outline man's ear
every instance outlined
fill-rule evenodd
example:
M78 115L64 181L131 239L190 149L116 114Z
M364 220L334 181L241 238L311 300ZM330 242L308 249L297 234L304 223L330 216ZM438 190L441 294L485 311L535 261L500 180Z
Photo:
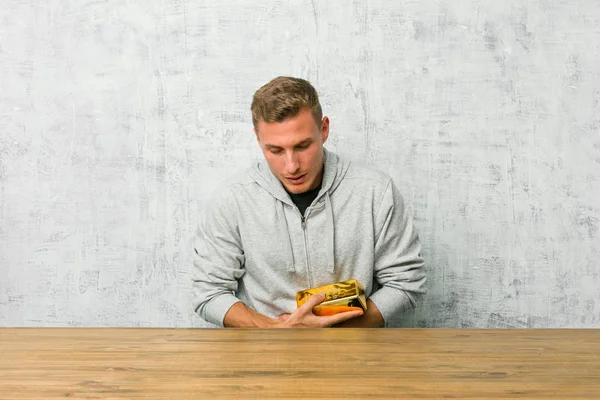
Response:
M330 123L329 118L326 116L322 119L321 128L322 142L324 143L327 141L329 133Z

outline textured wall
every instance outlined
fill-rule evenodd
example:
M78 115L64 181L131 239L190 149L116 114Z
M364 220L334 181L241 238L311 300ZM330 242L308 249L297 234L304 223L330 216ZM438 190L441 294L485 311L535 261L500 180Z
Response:
M331 149L378 166L393 175L414 210L429 270L429 294L421 310L398 325L445 327L600 327L600 4L597 0L427 1L184 1L64 1L4 0L0 12L0 326L204 326L191 310L191 236L205 200L222 179L261 155L252 137L249 105L254 89L279 74L308 77L320 91L325 112L332 119Z

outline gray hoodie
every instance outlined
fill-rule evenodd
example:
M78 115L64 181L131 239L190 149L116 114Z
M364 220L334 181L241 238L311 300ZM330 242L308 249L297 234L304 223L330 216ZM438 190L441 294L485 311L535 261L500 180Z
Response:
M424 293L425 275L418 236L400 193L390 177L370 167L347 161L325 148L325 168L321 190L303 218L278 179L273 175L265 161L260 161L225 185L212 199L199 224L195 242L194 277L195 309L203 319L218 326L223 326L224 316L231 306L239 301L258 312L270 317L292 312L296 307L295 295L297 291L348 279L356 279L364 286L366 294L380 311L386 323L398 316L404 310L414 308L419 296Z

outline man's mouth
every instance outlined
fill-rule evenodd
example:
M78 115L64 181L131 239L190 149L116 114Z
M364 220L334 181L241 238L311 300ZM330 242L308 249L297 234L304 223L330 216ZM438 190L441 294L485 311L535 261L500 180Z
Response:
M303 182L306 176L306 173L295 178L291 177L286 178L287 180L293 184L299 184Z

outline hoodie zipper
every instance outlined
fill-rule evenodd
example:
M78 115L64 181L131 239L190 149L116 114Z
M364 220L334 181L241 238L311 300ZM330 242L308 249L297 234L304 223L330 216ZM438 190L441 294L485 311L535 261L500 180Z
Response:
M307 238L306 233L306 221L308 214L308 209L306 209L305 212L306 217L301 215L301 225L303 232L305 250L306 264L307 272L309 287L312 288L313 286L312 276L310 266L310 260L308 250Z

